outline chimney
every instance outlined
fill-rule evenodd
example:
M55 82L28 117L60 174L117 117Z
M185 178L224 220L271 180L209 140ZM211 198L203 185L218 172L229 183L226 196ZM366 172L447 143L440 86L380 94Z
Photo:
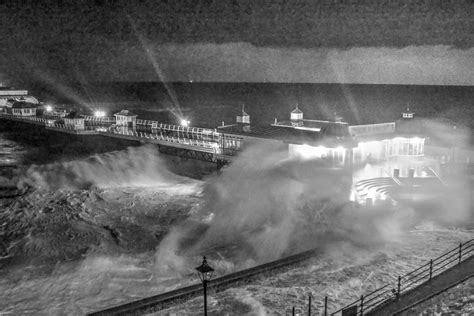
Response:
M393 177L398 178L400 177L400 169L396 168L398 169L394 169L393 172Z

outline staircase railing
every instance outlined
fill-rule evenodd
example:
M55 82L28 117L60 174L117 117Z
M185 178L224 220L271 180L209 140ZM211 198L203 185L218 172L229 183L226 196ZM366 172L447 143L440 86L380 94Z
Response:
M398 299L400 295L430 280L435 276L443 272L469 258L474 254L474 239L459 244L459 246L445 253L410 272L402 276L398 276L397 283L388 284L369 293L361 296L360 298L353 302L330 314L335 315L340 313L343 315L361 315L382 304L391 300Z

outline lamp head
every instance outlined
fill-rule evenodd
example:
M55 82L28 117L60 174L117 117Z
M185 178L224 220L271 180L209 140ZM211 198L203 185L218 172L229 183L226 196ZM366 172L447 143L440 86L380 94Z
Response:
M199 277L202 282L206 281L210 281L211 278L214 271L214 269L208 264L205 256L204 255L202 263L200 266L196 267L196 269L198 272Z

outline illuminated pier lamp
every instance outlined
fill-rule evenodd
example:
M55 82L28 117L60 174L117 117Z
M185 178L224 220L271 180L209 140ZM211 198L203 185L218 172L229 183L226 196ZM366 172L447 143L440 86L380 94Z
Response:
M100 118L105 117L106 114L105 111L97 110L99 111L95 111L94 113L94 116Z
M188 127L190 125L190 121L186 119L182 119L180 122L180 125L184 127Z
M198 273L199 277L203 285L204 299L204 315L207 316L207 283L211 280L214 269L208 264L205 255L203 258L202 264L195 269L199 272Z
M46 105L45 110L46 108L46 112L52 112L53 109L51 105Z

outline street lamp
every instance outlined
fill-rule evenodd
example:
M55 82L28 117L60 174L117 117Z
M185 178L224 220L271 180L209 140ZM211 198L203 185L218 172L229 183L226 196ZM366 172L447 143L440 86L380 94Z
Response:
M214 271L214 269L208 265L207 261L205 255L203 258L202 264L195 269L199 272L198 273L199 277L203 284L204 296L204 315L207 316L207 282L209 282L212 277L212 275Z

